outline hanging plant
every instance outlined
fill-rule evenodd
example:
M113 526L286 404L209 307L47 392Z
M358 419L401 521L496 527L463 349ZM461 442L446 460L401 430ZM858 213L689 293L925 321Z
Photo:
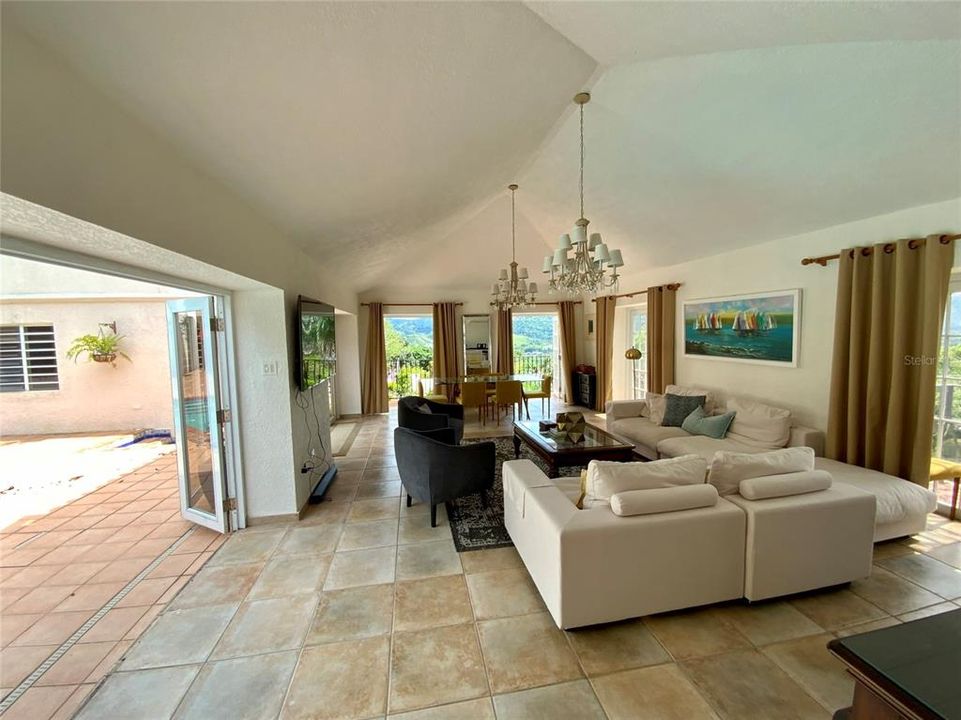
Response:
M87 354L89 361L101 363L110 363L116 366L115 362L118 356L122 357L128 361L131 361L130 357L120 349L120 345L125 336L120 336L115 333L106 336L101 329L98 335L84 335L73 340L71 346L67 352L67 357L76 361L81 354Z

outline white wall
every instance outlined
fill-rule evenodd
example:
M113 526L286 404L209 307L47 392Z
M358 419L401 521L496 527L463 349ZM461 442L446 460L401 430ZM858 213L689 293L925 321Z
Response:
M709 388L721 394L737 394L770 401L791 409L800 423L825 429L827 420L836 295L837 263L833 262L826 267L800 265L802 257L832 254L846 247L875 244L900 238L961 231L961 199L924 206L833 227L744 249L627 277L622 284L623 292L674 282L683 283L678 292L678 353L676 369L676 382ZM797 369L683 357L681 303L685 300L793 288L802 289L800 360ZM615 378L624 373L623 347L614 346ZM622 385L616 399L626 398L626 388Z
M40 226L32 239L81 252L175 275L197 272L194 259L279 289L275 292L235 298L235 330L239 369L237 379L242 406L239 418L244 451L248 517L296 513L303 495L299 468L310 450L303 433L292 433L299 410L293 401L296 392L292 373L294 308L298 293L314 297L348 311L356 311L357 295L235 195L201 171L179 151L121 109L111 99L23 35L5 28L0 82L3 92L0 123L3 162L0 168L0 188L4 192L130 237L109 245L94 235L50 239ZM183 255L184 261L157 267L150 245ZM277 378L263 378L262 360L280 358L286 362Z
M145 429L173 429L165 299L155 298L128 301L79 299L69 301L33 299L27 302L0 301L0 324L53 323L59 379L59 390L7 392L0 399L0 433L7 436L113 431L127 433ZM125 336L121 349L130 356L131 362L119 357L114 365L90 362L85 355L76 362L67 358L66 353L74 339L85 334L97 335L99 323L116 321L119 335Z
M360 380L360 358L358 314L335 314L335 338L337 349L337 367L336 387L337 409L339 415L352 415L361 413Z

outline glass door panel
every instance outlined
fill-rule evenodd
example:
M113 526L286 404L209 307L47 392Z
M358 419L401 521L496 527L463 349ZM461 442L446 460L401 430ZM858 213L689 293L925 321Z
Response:
M222 434L218 416L220 388L218 373L216 335L212 332L213 298L207 297L167 302L168 333L173 396L175 436L177 448L181 509L184 518L215 530L226 532L226 515L224 505L224 464Z

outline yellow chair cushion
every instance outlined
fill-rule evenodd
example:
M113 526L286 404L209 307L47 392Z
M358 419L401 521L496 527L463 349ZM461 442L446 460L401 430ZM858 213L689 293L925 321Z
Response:
M930 481L941 480L952 480L961 476L961 463L954 462L938 458L932 458L930 466Z

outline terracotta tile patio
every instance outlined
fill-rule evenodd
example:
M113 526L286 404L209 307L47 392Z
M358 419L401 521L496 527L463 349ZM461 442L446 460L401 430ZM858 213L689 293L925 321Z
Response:
M81 629L90 626L5 710L4 720L27 719L69 718L98 683L183 586L224 541L221 535L181 520L174 453L170 454L123 476L45 515L23 518L0 532L0 698L5 698ZM171 551L118 600L113 599L167 551Z

